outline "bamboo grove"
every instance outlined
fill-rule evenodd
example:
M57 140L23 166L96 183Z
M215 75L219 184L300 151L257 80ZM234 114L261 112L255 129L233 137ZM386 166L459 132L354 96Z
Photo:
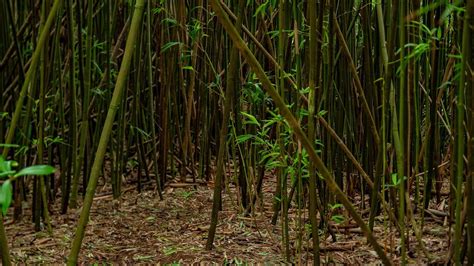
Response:
M301 263L301 253L311 252L314 264L321 264L320 240L330 235L335 242L333 223L348 220L355 221L384 265L410 262L412 251L427 262L474 263L474 206L473 202L474 144L473 36L474 32L474 1L332 0L225 0L147 0L56 0L6 1L0 1L0 149L5 160L14 160L22 167L39 164L53 165L58 171L52 175L15 178L13 185L13 201L9 214L16 220L31 219L36 230L51 230L49 205L59 202L62 214L82 206L68 261L69 265L76 265L98 182L111 184L114 198L120 198L126 184L133 184L139 192L153 185L161 199L166 196L160 192L176 177L185 182L214 184L213 205L206 248L212 250L223 196L231 185L237 186L237 202L241 215L251 215L262 208L263 184L271 177L276 179L274 191L272 224L281 228L281 252L286 262ZM435 212L431 206L447 201L446 213L450 248L443 258L433 256L424 241L425 218ZM373 227L377 223L398 234L400 250L391 252L379 242ZM3 220L0 219L0 254L4 265L9 265L10 258ZM297 228L290 228L289 212L297 213ZM33 212L23 213L22 201L31 204Z

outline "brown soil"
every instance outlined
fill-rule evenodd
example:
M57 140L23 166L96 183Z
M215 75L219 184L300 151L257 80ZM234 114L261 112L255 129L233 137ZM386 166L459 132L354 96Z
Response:
M273 182L266 182L265 189L266 203L251 217L243 217L237 207L235 188L231 188L223 197L224 209L220 214L214 250L210 251L203 249L206 242L212 204L212 187L198 186L196 191L192 186L185 185L179 188L167 186L164 193L165 198L162 202L152 189L138 194L133 188L124 193L121 200L113 200L108 193L96 197L80 255L80 262L86 264L101 263L138 263L183 264L214 262L219 264L260 263L274 264L283 262L281 247L281 225L272 226L270 222L272 214L271 199ZM69 252L80 210L71 210L65 215L59 214L58 203L51 207L52 215L53 234L49 235L46 231L36 232L28 217L17 223L6 222L7 233L14 263L64 264ZM333 243L330 237L321 236L321 258L325 263L363 264L380 262L372 248L368 246L364 237L345 212L341 212L345 220L342 224L333 226L337 236L337 242ZM435 261L440 261L445 258L448 248L447 232L448 226L443 226L443 218L430 218L429 214L424 230L423 241ZM398 236L379 219L375 229L376 236L395 262L399 262L398 248ZM294 261L298 264L306 264L312 261L311 250L304 250L300 253L294 252L297 248L298 222L296 211L293 207L290 211L290 235ZM410 234L409 263L415 264L426 263L424 256L419 252L415 237ZM302 247L312 246L304 233ZM305 214L301 231L305 231L304 224L309 222Z

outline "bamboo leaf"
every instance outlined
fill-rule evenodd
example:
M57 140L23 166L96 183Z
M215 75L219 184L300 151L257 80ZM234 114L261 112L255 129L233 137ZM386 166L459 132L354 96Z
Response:
M162 46L161 53L163 53L170 49L171 48L177 45L179 45L182 43L180 42L169 42L167 43Z
M248 113L241 111L240 113L247 118L249 118L243 122L245 123L243 124L251 124L256 125L260 127L260 124L256 118L256 117Z
M15 174L14 177L29 175L48 175L54 173L56 169L54 167L47 165L35 165L33 166L32 166L24 168Z
M0 188L0 203L3 216L5 216L9 207L11 203L12 197L12 186L10 180L6 180L2 185Z
M0 143L0 147L17 148L21 146L20 145L14 144L6 144L2 143L1 145ZM1 115L0 117L1 119Z
M257 8L254 14L254 17L256 17L260 14L266 13L265 12L269 3L269 1L268 0L264 2L264 3L257 7Z
M254 137L254 135L250 134L246 134L244 135L240 135L236 137L236 143L239 144L240 144L247 141L248 140Z

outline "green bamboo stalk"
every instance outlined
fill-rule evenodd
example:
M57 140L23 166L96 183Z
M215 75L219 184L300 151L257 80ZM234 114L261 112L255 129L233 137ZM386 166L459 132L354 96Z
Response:
M399 1L398 22L399 38L400 60L399 88L398 115L398 128L393 126L393 135L395 147L397 163L397 172L399 183L399 216L401 248L401 263L403 266L406 262L405 222L405 176L407 176L405 172L409 170L405 168L406 162L405 146L406 130L405 131L406 123L406 108L407 94L405 89L406 87L406 74L405 51L405 23L406 1ZM393 101L392 112L393 121L397 120L395 103Z
M461 76L465 73L466 88L465 89L466 93L466 101L468 113L467 120L468 136L471 136L468 140L468 173L466 186L467 202L472 203L474 199L474 118L474 74L472 70L474 67L474 59L473 55L474 51L474 42L472 38L474 34L474 0L468 0L466 6L466 12L464 16L465 21L464 26L464 30L469 32L463 32L463 54L464 64L465 71L469 65L470 72L461 72ZM474 204L468 204L467 215L467 239L468 245L467 249L468 265L474 265Z
M228 131L228 125L231 109L232 98L234 94L234 90L236 85L233 81L233 75L238 75L237 67L239 66L239 54L235 44L231 51L229 66L227 72L227 87L225 94L222 122L219 134L219 146L217 158L217 167L214 187L213 200L213 204L211 216L211 220L206 247L207 251L212 249L218 221L218 214L222 200L222 186L225 170L225 161L226 139ZM244 0L239 0L239 7L237 25L237 30L241 30L242 19L244 12Z
M464 121L466 105L465 107L466 76L472 77L473 65L468 65L467 60L472 61L470 52L472 51L472 39L471 30L474 18L474 1L470 0L466 8L466 12L464 15L464 20L462 40L462 48L463 55L461 58L461 73L457 92L455 129L455 137L456 153L454 154L456 162L455 177L455 217L454 246L454 263L457 265L461 265L464 263L461 259L461 242L463 227L461 216L463 191L462 186L464 175L464 164L465 138ZM470 74L466 75L466 70ZM465 57L467 53L468 58ZM472 79L470 81L472 85Z
M303 180L302 176L303 172L302 149L301 144L298 140L296 149L297 155L296 185L297 222L297 227L296 254L297 258L294 262L302 266L303 248L304 223L303 218ZM300 11L298 10L296 1L294 1L292 7L293 11L294 23L294 48L295 58L296 78L296 82L297 88L302 88L302 60L300 44L300 38L298 32L302 26L303 17ZM295 108L295 112L298 113L300 109L300 105L296 104ZM293 99L297 99L297 95L296 90L293 94Z
M45 59L46 55L45 47L43 47L40 57L40 85L39 99L38 132L38 143L37 147L38 157L38 163L43 165L44 149L44 136L45 132L44 125L45 120L44 116L45 108L45 99L46 73L47 63ZM40 202L48 232L52 234L51 220L49 214L47 197L46 193L45 176L38 176L39 181L40 197L35 199ZM43 2L41 13L45 15L46 9L45 2ZM43 21L41 21L40 32L43 25ZM41 16L41 20L43 20L44 16ZM40 212L39 210L34 210Z
M382 105L381 117L379 133L381 140L378 146L378 159L382 161L376 163L381 163L381 172L376 171L376 175L374 178L374 185L372 190L371 205L371 210L369 218L369 227L373 230L374 220L377 213L377 198L373 195L379 192L387 166L387 161L385 158L387 149L386 142L386 132L387 96L386 83L390 81L385 80L381 85L382 89L381 105ZM381 3L381 1L377 1L376 7L376 11L378 31L379 35L378 36L380 51L382 58L382 72L386 77L389 70L389 63L386 39L384 18Z
M280 113L286 120L296 136L301 142L303 146L307 151L310 158L314 163L328 187L337 197L348 211L353 218L363 231L368 241L372 246L384 264L393 266L393 262L388 258L370 230L342 191L335 182L333 177L321 159L317 154L312 143L305 134L297 121L271 83L260 64L244 42L226 14L221 5L219 0L212 0L211 5L221 23L233 41L235 46L238 48L260 80L264 88L274 101Z
M78 261L78 256L89 218L90 210L92 205L96 187L103 163L106 150L111 133L114 119L121 102L129 71L135 46L139 33L145 0L137 0L133 14L129 35L127 39L123 60L118 75L111 102L107 114L105 122L100 138L94 161L92 168L81 214L76 231L75 237L73 241L67 263L69 265L76 265Z
M278 61L281 67L281 71L277 71L277 79L278 89L282 98L285 98L285 75L284 70L286 66L285 62L287 41L288 37L286 31L287 27L287 23L288 1L284 0L279 0L278 25ZM291 261L289 237L288 204L288 199L287 176L288 176L284 167L279 167L277 173L281 182L276 186L281 186L281 197L280 207L282 219L281 228L282 226L282 250L285 256L286 263ZM280 154L281 158L285 158L286 149L284 141L280 135L282 127L281 123L278 123L276 127L277 133L277 142L280 148ZM234 50L238 53L238 49Z
M70 208L77 208L77 201L80 176L80 169L81 165L86 165L84 161L86 150L87 140L89 133L89 114L90 92L92 88L92 50L93 28L93 0L88 0L87 7L88 5L87 16L87 27L86 52L86 59L84 73L84 84L81 121L79 148L79 152L77 156L76 168L74 170L74 174L72 182L70 201ZM83 169L83 175L87 175L86 166Z
M440 72L441 67L439 63L440 52L439 51L440 40L435 39L431 41L431 52L429 60L430 67L426 67L426 75L430 77L430 84L429 82L431 103L427 102L427 108L429 111L429 123L426 124L428 128L426 136L426 143L432 143L426 147L426 163L425 161L427 175L425 175L424 200L424 209L428 208L431 199L433 180L435 177L437 171L435 167L437 163L437 155L436 150L438 145L436 141L436 134L438 126L437 119L437 114L436 93L438 86L438 75ZM430 20L433 20L439 16L441 12L439 8L429 13ZM431 24L435 25L438 23L433 21ZM422 219L422 224L424 224L424 216ZM421 215L424 215L423 211ZM452 158L454 161L454 156Z
M317 104L316 97L316 89L319 74L317 65L320 64L318 51L317 22L317 14L316 1L308 1L309 23L309 86L310 90L308 98L309 98L308 111L308 133L309 138L314 138L315 134L315 109ZM319 231L317 221L316 196L316 186L317 180L315 163L311 161L309 170L310 174L309 179L309 213L311 225L313 252L313 265L320 265Z
M10 0L6 0L8 15L9 20L12 31L12 36L15 44L15 48L18 58L20 68L19 75L20 80L22 81L25 79L24 66L24 62L22 54L20 48L20 44L18 39L16 26L14 20L14 15L12 11Z
M153 162L155 173L155 178L157 189L160 199L163 199L159 168L158 161L158 154L156 146L155 114L153 86L152 62L151 37L151 30L152 32L151 23L151 9L152 1L148 1L147 6L147 29L146 36L147 64L147 73L148 85L149 89L148 96L151 120L151 137L152 153Z
M343 34L337 21L335 18L334 21L336 31L336 35L342 47L342 50L347 58L349 64L349 68L353 76L358 95L362 102L362 107L369 121L369 126L374 139L377 146L380 142L380 139L376 125L374 117L366 99L365 94L363 89L355 66L354 61L351 55Z
M192 170L194 167L194 150L192 146L191 125L191 118L195 115L193 111L195 87L196 83L197 60L199 53L199 48L201 37L199 32L192 41L193 43L191 53L191 60L190 64L192 68L191 72L189 74L189 79L187 82L189 85L187 92L186 99L186 113L184 123L184 136L183 141L184 161L186 166L190 165ZM195 174L193 169L192 174L193 182L195 182ZM201 23L201 15L198 15L198 23ZM198 0L201 2L196 5L198 6L202 6L202 0ZM202 9L199 9L199 14L202 14Z
M397 167L397 178L399 181L399 202L399 216L400 236L401 244L400 242L401 250L401 263L404 264L406 263L405 231L405 219L404 204L405 198L404 189L401 184L404 177L404 175L399 173L404 173L403 154L403 149L400 140L399 130L398 125L398 119L396 111L395 94L393 86L390 93L390 103L392 115L392 133L394 142L394 146L396 155Z
M422 109L420 103L420 90L418 85L420 78L420 69L419 62L415 60L413 63L414 65L414 80L412 81L413 91L413 96L415 123L415 142L414 146L415 162L414 172L413 174L415 177L415 210L417 210L420 205L420 184L419 177L420 161L419 156L421 147L421 127ZM418 28L413 28L411 33L413 41L421 41L421 37L420 30L421 26L416 27ZM413 9L417 11L420 7L420 0L414 0L413 3Z
M69 149L69 162L72 167L72 171L68 168L67 184L62 184L64 188L62 191L62 213L66 213L69 201L70 191L71 187L70 186L71 180L70 173L73 173L77 163L75 150L78 145L77 132L77 98L76 77L75 73L76 68L75 45L74 24L75 26L73 0L67 0L67 15L69 27L68 28L68 33L70 49L70 59L71 61L69 77L69 84L71 91L71 110L70 139L72 139L72 145Z

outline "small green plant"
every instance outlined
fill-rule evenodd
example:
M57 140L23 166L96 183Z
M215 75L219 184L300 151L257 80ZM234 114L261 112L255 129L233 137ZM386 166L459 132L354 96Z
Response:
M345 221L345 217L343 215L339 214L335 214L331 216L331 220L337 224L343 223ZM331 204L329 204L332 213L333 212L339 208L343 208L343 205L339 203L337 203L333 205Z
M184 191L180 193L180 196L187 200L187 199L195 193L197 192L194 190L190 191Z
M34 176L47 175L51 174L55 172L55 168L51 166L47 165L36 165L27 167L19 170L15 170L16 167L18 167L18 162L11 160L5 160L0 154L0 180L4 180L0 188L0 203L2 214L6 215L8 209L11 203L12 199L12 182L17 178L21 176L25 176L30 175ZM6 145L0 145L4 147Z
M343 223L345 221L345 217L343 215L337 214L338 215L333 215L331 218L331 220L335 222L337 224Z
M386 184L385 186L386 188L395 187L399 185L401 181L401 178L399 178L397 173L392 173L391 176L391 184ZM403 180L407 180L407 177L405 176L404 175Z

